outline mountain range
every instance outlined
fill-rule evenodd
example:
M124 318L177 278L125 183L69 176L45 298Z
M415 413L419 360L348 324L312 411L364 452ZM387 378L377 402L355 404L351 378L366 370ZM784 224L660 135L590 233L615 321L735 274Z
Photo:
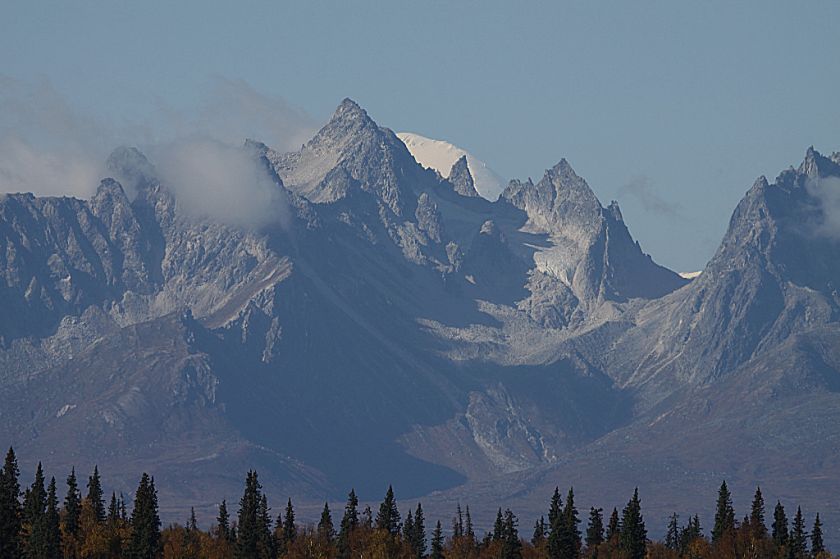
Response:
M449 517L456 501L469 502L480 525L488 525L498 503L510 504L525 519L543 514L553 487L574 485L581 502L607 507L639 485L653 534L669 513L708 513L721 479L726 479L742 512L757 483L769 500L782 499L824 516L828 541L840 542L840 512L832 498L840 492L840 295L840 236L835 226L840 177L840 153L826 157L809 148L801 165L784 171L771 183L761 176L737 205L720 247L700 275L689 280L655 263L633 239L616 202L604 206L564 158L535 182L512 180L494 202L480 196L466 156L458 157L448 174L421 165L400 138L346 98L326 125L297 152L283 153L252 139L241 148L275 187L284 208L272 222L252 227L189 211L152 162L134 147L117 148L106 161L109 173L89 200L14 194L0 196L0 426L28 472L39 458L53 472L99 466L114 487L128 492L141 469L155 473L164 511L179 519L191 504L208 519L221 499L237 500L245 470L256 467L269 494L311 503L342 499L351 486L365 499L378 499L390 482L404 498L421 498L431 516Z

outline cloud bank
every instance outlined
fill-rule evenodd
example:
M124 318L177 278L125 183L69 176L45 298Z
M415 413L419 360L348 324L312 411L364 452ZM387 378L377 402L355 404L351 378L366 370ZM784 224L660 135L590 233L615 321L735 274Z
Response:
M104 172L104 158L107 154L106 139L102 126L93 119L74 111L69 105L47 82L27 83L0 76L0 192L32 192L39 195L69 195L88 197L93 193Z
M809 194L818 201L820 212L820 220L813 225L814 233L818 236L840 241L840 177L824 177L816 179L809 180L806 186Z
M230 146L214 140L195 139L161 146L153 152L154 158L161 181L175 192L175 196L180 208L197 217L209 216L231 225L259 227L271 223L288 223L288 205L284 190L276 184L264 166L246 149Z
M75 108L45 81L34 83L24 82L0 75L0 193L32 192L38 195L64 195L88 198L94 193L101 179L109 175L104 164L111 150L121 145L136 146L149 157L163 183L174 192L180 208L190 214L207 216L235 225L260 226L277 219L282 220L288 212L283 191L279 189L260 161L242 146L246 138L257 139L281 151L294 150L315 133L316 125L307 114L288 105L283 99L262 94L243 81L213 78L206 94L192 109L176 109L160 100L144 121L116 124L98 120Z

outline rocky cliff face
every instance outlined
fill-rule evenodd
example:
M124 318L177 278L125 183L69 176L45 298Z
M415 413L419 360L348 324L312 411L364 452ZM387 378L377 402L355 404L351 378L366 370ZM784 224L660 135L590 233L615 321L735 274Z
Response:
M746 194L734 212L727 232L718 250L701 275L684 288L650 304L636 314L634 320L638 327L629 331L622 341L630 348L638 348L634 367L617 374L621 382L641 386L649 385L658 395L664 395L675 386L674 379L694 385L709 384L783 344L789 339L837 322L839 301L835 284L840 270L835 256L840 252L838 237L824 227L834 208L824 201L836 187L840 168L831 160L810 149L799 168L786 170L771 184L761 176Z
M0 409L0 424L23 457L55 456L56 468L98 461L105 470L131 480L140 464L156 473L164 495L211 509L214 498L236 496L240 480L228 472L258 466L269 489L304 497L339 497L352 484L365 496L378 497L385 479L409 496L502 477L540 489L541 476L588 456L608 461L609 452L628 452L623 434L644 440L648 424L680 432L679 417L692 422L698 445L710 431L709 408L749 425L758 417L721 394L762 394L765 402L784 393L793 407L808 395L833 393L836 381L838 247L826 194L833 192L839 157L826 158L810 150L801 168L784 172L772 186L760 179L737 208L722 246L701 276L690 283L654 263L632 238L615 203L605 207L564 159L536 183L513 181L495 203L476 196L464 159L456 163L448 179L420 167L399 139L347 99L324 128L297 152L283 155L254 140L244 146L289 204L289 220L256 228L236 227L184 213L173 186L160 182L153 164L135 149L119 148L107 161L111 174L90 200L7 195L0 202L0 397L14 404ZM180 481L197 470L208 480L206 492L186 493ZM495 500L501 484L483 492ZM657 453L634 457L641 464Z

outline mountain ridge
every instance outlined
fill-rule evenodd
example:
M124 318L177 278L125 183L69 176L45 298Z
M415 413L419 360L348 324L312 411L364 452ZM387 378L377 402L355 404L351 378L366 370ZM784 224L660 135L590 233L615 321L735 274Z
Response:
M0 392L16 411L0 411L0 422L22 456L42 456L45 448L57 449L59 467L99 458L99 448L127 444L145 450L136 459L156 470L163 494L211 509L211 491L188 490L178 483L193 463L231 499L240 484L224 472L253 460L270 488L306 499L337 498L351 485L371 496L386 478L409 496L427 495L441 509L470 487L480 498L474 509L510 496L528 511L544 505L542 491L559 476L573 476L594 499L598 494L594 473L608 471L619 485L635 474L644 486L661 476L668 488L677 482L655 462L690 464L696 486L721 472L713 467L724 447L703 439L750 440L777 477L788 471L795 442L783 438L786 455L776 459L760 438L811 397L829 406L818 417L834 417L838 387L840 302L833 281L838 275L838 241L821 229L803 229L802 223L827 223L821 181L840 177L840 154L826 158L811 148L800 167L782 172L773 184L760 177L736 208L722 244L701 275L689 281L655 263L633 239L616 202L604 206L563 158L536 183L513 180L493 203L476 195L465 158L457 160L448 178L422 167L395 133L380 126L356 103L346 98L326 125L297 152L282 154L252 139L241 148L267 175L288 205L289 219L255 228L229 225L183 211L175 188L159 178L152 162L134 148L117 148L107 162L110 173L90 200L7 195L0 201ZM113 453L100 455L102 467L127 480L130 463ZM731 462L739 491L750 483L748 457L738 452ZM833 440L830 430L821 427L802 441ZM722 434L716 418L749 427ZM789 427L799 438L812 416L805 415ZM37 409L37 393L45 393L50 404ZM699 459L691 444L710 449ZM814 485L802 490L815 499Z

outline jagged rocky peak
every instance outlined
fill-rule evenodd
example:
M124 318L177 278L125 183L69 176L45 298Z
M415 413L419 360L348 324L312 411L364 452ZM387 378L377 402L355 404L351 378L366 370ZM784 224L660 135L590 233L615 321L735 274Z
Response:
M328 122L304 147L313 150L342 149L349 143L357 143L359 136L372 135L377 135L380 131L379 127L370 117L367 112L351 99L345 98L338 107Z
M378 126L359 105L349 99L345 99L325 126L297 152L282 154L269 150L265 155L278 175L289 190L315 203L333 203L347 198L348 194L361 191L372 195L375 203L386 208L394 215L403 216L406 209L413 211L414 196L405 195L419 180L435 181L433 174L424 171L414 159L403 142L389 129Z
M836 162L833 158L829 158L822 155L811 146L807 149L804 161L799 167L798 172L812 178L816 178L830 176L840 176L840 162Z
M254 154L259 157L267 154L270 148L264 143L260 141L250 138L246 138L244 142L244 149L249 152Z
M113 178L109 177L101 180L96 193L93 198L93 200L104 199L120 199L125 198L125 192L120 182Z
M600 227L603 209L594 193L584 179L575 173L568 161L564 158L552 168L547 170L541 180L535 185L529 178L528 182L512 181L501 196L515 206L525 211L528 215L531 225L539 230L550 233L559 233L566 229L567 234L577 237L595 234Z
M761 349L780 347L794 332L807 332L837 321L840 311L836 285L840 272L840 240L825 213L833 211L832 202L840 193L836 179L823 180L840 174L834 162L809 147L801 166L784 170L772 184L763 175L755 181L734 210L721 245L701 275L672 300L674 309L660 315L666 321L656 347L668 348L652 361L649 370L656 371L659 364L675 360L668 366L698 383L730 373L746 363ZM838 188L838 193L826 194L823 189Z
M475 188L474 180L469 169L466 155L463 155L452 165L448 180L455 191L463 196L474 197L478 197L479 195Z
M836 187L832 182L823 180L830 177L840 177L840 166L811 147L806 152L804 160L796 169L792 167L782 172L771 185L763 175L757 179L733 212L726 235L717 253L710 263L710 268L722 267L728 269L739 266L756 266L773 267L778 263L786 262L812 252L832 238L823 234L826 222L831 220L833 194L825 190ZM802 270L812 267L800 262L796 267L786 265L779 268L778 272L784 274L793 269Z
M100 183L95 194L90 200L91 211L101 219L110 217L124 209L130 212L130 202L120 182L112 178L105 178Z
M125 187L135 192L158 181L157 172L154 166L140 150L135 147L122 146L113 150L106 161L106 169Z
M612 216L615 221L623 222L623 216L621 210L617 201L612 200L607 209L608 213Z

